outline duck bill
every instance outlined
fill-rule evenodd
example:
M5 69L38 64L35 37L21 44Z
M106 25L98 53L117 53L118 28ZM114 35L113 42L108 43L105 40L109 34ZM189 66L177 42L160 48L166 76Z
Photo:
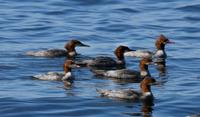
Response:
M91 46L81 43L76 46L85 47L89 47Z
M135 51L137 50L130 49L128 50L127 50L123 53L126 53Z
M160 85L162 83L156 81L156 82L150 84L153 85Z
M69 66L72 68L79 68L80 66L76 64L74 64Z
M168 40L170 41L165 42L168 44L175 44L175 42Z

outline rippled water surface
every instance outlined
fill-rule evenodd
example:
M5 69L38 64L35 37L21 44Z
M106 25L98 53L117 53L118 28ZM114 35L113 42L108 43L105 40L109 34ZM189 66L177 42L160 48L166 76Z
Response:
M76 38L92 46L88 48L77 48L78 52L87 56L95 56L101 54L112 56L114 48L119 45L127 45L132 48L137 49L144 49L155 50L154 44L155 40L161 33L176 42L176 44L167 46L168 59L167 60L167 72L166 76L159 76L159 72L155 68L155 66L150 66L150 73L159 81L163 81L162 86L152 86L153 93L156 98L154 104L152 112L152 117L182 117L196 113L200 113L200 95L199 91L200 85L200 32L200 0L138 0L55 0L0 0L0 91L0 113L1 117L56 117L69 117L73 116L94 117L108 117L149 116L140 114L145 106L138 102L133 102L121 100L102 98L96 92L96 88L116 89L119 88L128 88L132 87L139 90L138 83L123 83L97 77L92 74L89 69L85 68L74 69L73 72L76 78L72 87L64 90L62 82L54 81L44 81L34 80L29 76L50 71L62 71L62 64L66 58L47 58L26 56L24 53L31 50L38 50L46 48L62 48L67 41L73 38ZM138 58L127 57L127 66L131 69L138 69Z

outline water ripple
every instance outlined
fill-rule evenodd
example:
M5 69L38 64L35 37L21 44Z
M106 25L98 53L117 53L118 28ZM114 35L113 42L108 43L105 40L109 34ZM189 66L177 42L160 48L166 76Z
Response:
M64 44L71 39L78 39L91 46L88 48L77 47L77 52L85 56L77 59L83 59L101 55L105 55L115 58L113 51L119 45L126 45L134 49L142 49L155 51L155 41L160 34L163 34L170 39L176 42L176 44L166 45L166 52L168 56L166 67L166 76L160 76L158 71L154 65L149 67L152 76L162 83L160 86L152 86L152 91L155 97L154 106L150 106L152 116L159 117L171 116L172 117L178 116L182 117L200 112L199 107L199 82L200 56L199 29L200 25L199 20L199 14L200 7L199 0L191 0L190 2L181 0L156 0L152 1L146 0L137 1L131 0L126 1L116 0L56 0L0 0L0 43L0 96L0 115L3 117L20 117L35 116L39 117L52 116L66 117L67 116L107 117L120 116L125 117L133 115L142 116L145 109L148 110L143 104L138 101L137 102L104 98L99 96L96 91L97 88L114 89L133 88L140 91L138 83L132 83L122 82L111 79L99 77L95 76L89 69L83 68L73 69L72 72L75 76L75 81L71 88L65 89L63 82L55 81L47 81L33 80L31 76L41 73L45 73L49 71L56 71L63 72L63 63L66 57L56 58L50 58L26 56L25 52L33 50L38 50L52 48L58 48L63 49ZM126 57L127 67L130 69L139 70L139 59L130 57Z

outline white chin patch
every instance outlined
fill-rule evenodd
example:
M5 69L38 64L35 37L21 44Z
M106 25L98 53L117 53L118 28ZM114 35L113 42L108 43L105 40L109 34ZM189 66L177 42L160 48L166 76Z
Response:
M76 55L76 52L70 52L68 53L71 57L72 56Z
M143 76L147 76L149 74L145 71L141 71L140 75Z
M147 96L153 95L150 93L152 92L146 92L142 95Z

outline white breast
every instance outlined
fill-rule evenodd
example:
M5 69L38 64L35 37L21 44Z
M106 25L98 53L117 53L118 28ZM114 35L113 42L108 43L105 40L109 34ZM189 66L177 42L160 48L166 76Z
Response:
M143 96L151 96L153 94L150 92L147 92L143 93Z
M148 72L146 71L141 71L140 74L142 76L147 76L148 74Z
M68 72L64 75L66 76L63 76L62 80L67 80L72 77L72 76L71 72Z
M166 57L166 55L164 51L162 50L157 50L155 54L155 57Z
M75 56L76 54L76 52L72 51L74 52L69 52L68 55L71 56Z

